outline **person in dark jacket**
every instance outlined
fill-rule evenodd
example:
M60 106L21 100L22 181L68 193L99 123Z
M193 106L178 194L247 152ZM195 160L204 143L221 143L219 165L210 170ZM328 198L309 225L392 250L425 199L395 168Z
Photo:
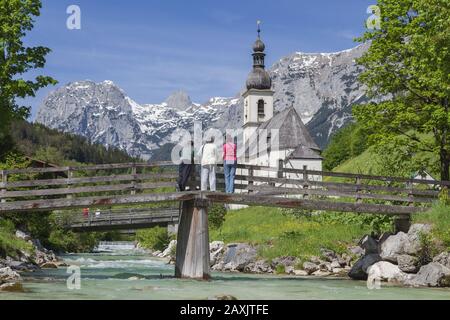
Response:
M179 177L177 183L177 191L185 191L187 183L191 174L192 174L194 166L194 144L192 140L190 142L190 148L189 146L185 146L182 151L181 160L181 162L179 166Z

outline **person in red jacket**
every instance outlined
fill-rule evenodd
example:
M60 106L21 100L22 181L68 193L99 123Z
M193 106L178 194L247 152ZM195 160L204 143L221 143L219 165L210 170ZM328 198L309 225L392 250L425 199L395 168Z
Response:
M233 138L229 135L226 136L226 142L223 146L224 173L225 179L225 188L226 193L234 193L234 182L236 170L237 160L237 145L233 142Z

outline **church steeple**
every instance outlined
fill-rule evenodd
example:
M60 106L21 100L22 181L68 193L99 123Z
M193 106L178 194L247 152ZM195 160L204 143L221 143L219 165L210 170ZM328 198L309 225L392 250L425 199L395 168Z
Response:
M261 31L260 26L260 21L258 21L257 24L257 31L258 35L256 40L253 46L253 49L254 53L252 54L253 58L253 66L254 68L259 67L264 69L265 65L264 64L264 59L265 55L264 51L265 49L265 45L261 39L260 36Z
M265 69L265 55L264 51L265 49L265 45L261 39L260 20L257 23L257 39L253 45L253 70L249 75L246 84L248 90L253 89L264 90L271 89L271 80L269 75Z
M256 131L259 126L273 117L273 97L274 93L271 89L272 82L269 74L265 69L265 52L264 54L265 45L261 38L260 22L258 20L257 27L257 38L252 47L253 51L252 55L253 59L253 66L252 70L249 74L246 83L247 90L243 93L244 103L244 117L243 121L244 135L244 141L247 141Z

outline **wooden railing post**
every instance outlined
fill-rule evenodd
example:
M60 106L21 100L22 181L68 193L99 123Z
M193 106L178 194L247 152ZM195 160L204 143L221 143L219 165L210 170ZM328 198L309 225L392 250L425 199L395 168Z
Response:
M72 188L72 184L73 172L71 168L70 167L67 171L67 189L71 189ZM68 194L65 196L69 199L72 199L73 197L73 195L72 194Z
M360 194L361 190L361 179L360 177L356 177L355 181L356 187L356 203L362 203L362 199Z
M309 187L308 178L307 167L305 164L303 167L303 179L304 183L303 185L303 189L308 189ZM309 198L309 195L305 192L303 196L303 198Z
M283 173L284 161L283 159L279 159L278 162L278 168L277 177L279 178L283 178Z
M413 188L413 184L412 182L408 182L407 181L406 186L408 190L408 204L409 206L413 206L414 204L414 199Z
M132 184L132 186L131 195L135 195L136 193L136 176L137 172L136 165L134 162L131 169L131 173L133 177Z
M7 174L5 170L3 170L1 171L2 179L1 178L2 187L0 189L0 193L3 197L5 195L7 188L6 190L7 178ZM2 197L1 201L0 202L2 203L6 202L6 199Z
M253 178L254 172L254 170L251 166L248 170L248 186L251 187L254 185L254 182L252 178ZM252 193L254 191L252 190L248 190L248 193Z

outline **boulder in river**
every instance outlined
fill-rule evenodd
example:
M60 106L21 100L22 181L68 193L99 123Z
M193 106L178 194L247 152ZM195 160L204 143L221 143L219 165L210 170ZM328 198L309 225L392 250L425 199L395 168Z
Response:
M297 258L293 256L281 256L283 257L279 257L272 260L272 268L276 268L278 265L282 265L286 267L291 267L295 266L297 262Z
M218 262L223 253L225 245L224 242L220 241L214 241L210 243L210 265L212 266Z
M54 269L58 268L58 265L56 263L52 262L46 262L40 265L40 267L44 269Z
M398 256L403 255L408 255L417 256L420 252L422 248L421 240L421 236L430 232L431 230L431 226L424 224L415 224L410 227L409 233L400 232L395 235L389 236L381 245L381 250L380 254L383 260L389 261L398 264Z
M325 261L330 262L331 262L336 259L337 259L337 254L332 250L327 249L323 248L320 249L321 254Z
M315 263L309 262L308 261L303 263L303 268L309 275L313 273L318 270L319 270L319 267Z
M242 243L238 243L234 244L229 244L226 248L221 260L213 266L213 270L230 271L244 271L245 267L249 264L255 262L257 258L257 250L252 246L248 244Z
M307 271L303 270L294 269L293 271L294 275L299 276L307 276L309 275Z
M168 246L162 253L160 256L165 258L170 256L175 252L177 244L177 240L171 240Z
M443 252L433 258L433 262L435 262L439 263L444 266L450 269L450 252Z
M380 255L376 254L369 254L362 257L357 261L355 263L352 267L348 274L349 277L356 280L367 280L368 275L367 273L367 269L372 265L381 260L381 259Z
M9 267L3 267L5 268L0 268L0 283L10 282L14 282L21 281L21 277L17 272L13 270Z
M408 277L408 275L402 271L400 269L398 266L386 261L380 261L367 268L368 279L373 281L374 280L384 281L398 283L403 283Z
M273 273L274 270L271 265L267 261L263 260L258 260L255 262L251 262L244 267L244 272L261 274L264 273Z
M419 269L420 268L419 263L419 259L416 257L409 255L403 254L405 255L401 255L397 256L397 260L399 269L404 272L409 273L416 273Z
M407 285L414 286L441 287L446 287L450 286L450 269L443 265L439 263L435 262L430 263L421 267L418 273L404 283Z
M370 235L366 235L360 240L359 245L363 250L364 248L365 255L372 254L379 254L378 241L371 236Z
M0 292L24 292L24 289L21 282L10 282L6 283L0 284Z
M319 270L318 270L314 272L313 271L312 275L320 277L324 277L332 275L331 274L331 272Z

